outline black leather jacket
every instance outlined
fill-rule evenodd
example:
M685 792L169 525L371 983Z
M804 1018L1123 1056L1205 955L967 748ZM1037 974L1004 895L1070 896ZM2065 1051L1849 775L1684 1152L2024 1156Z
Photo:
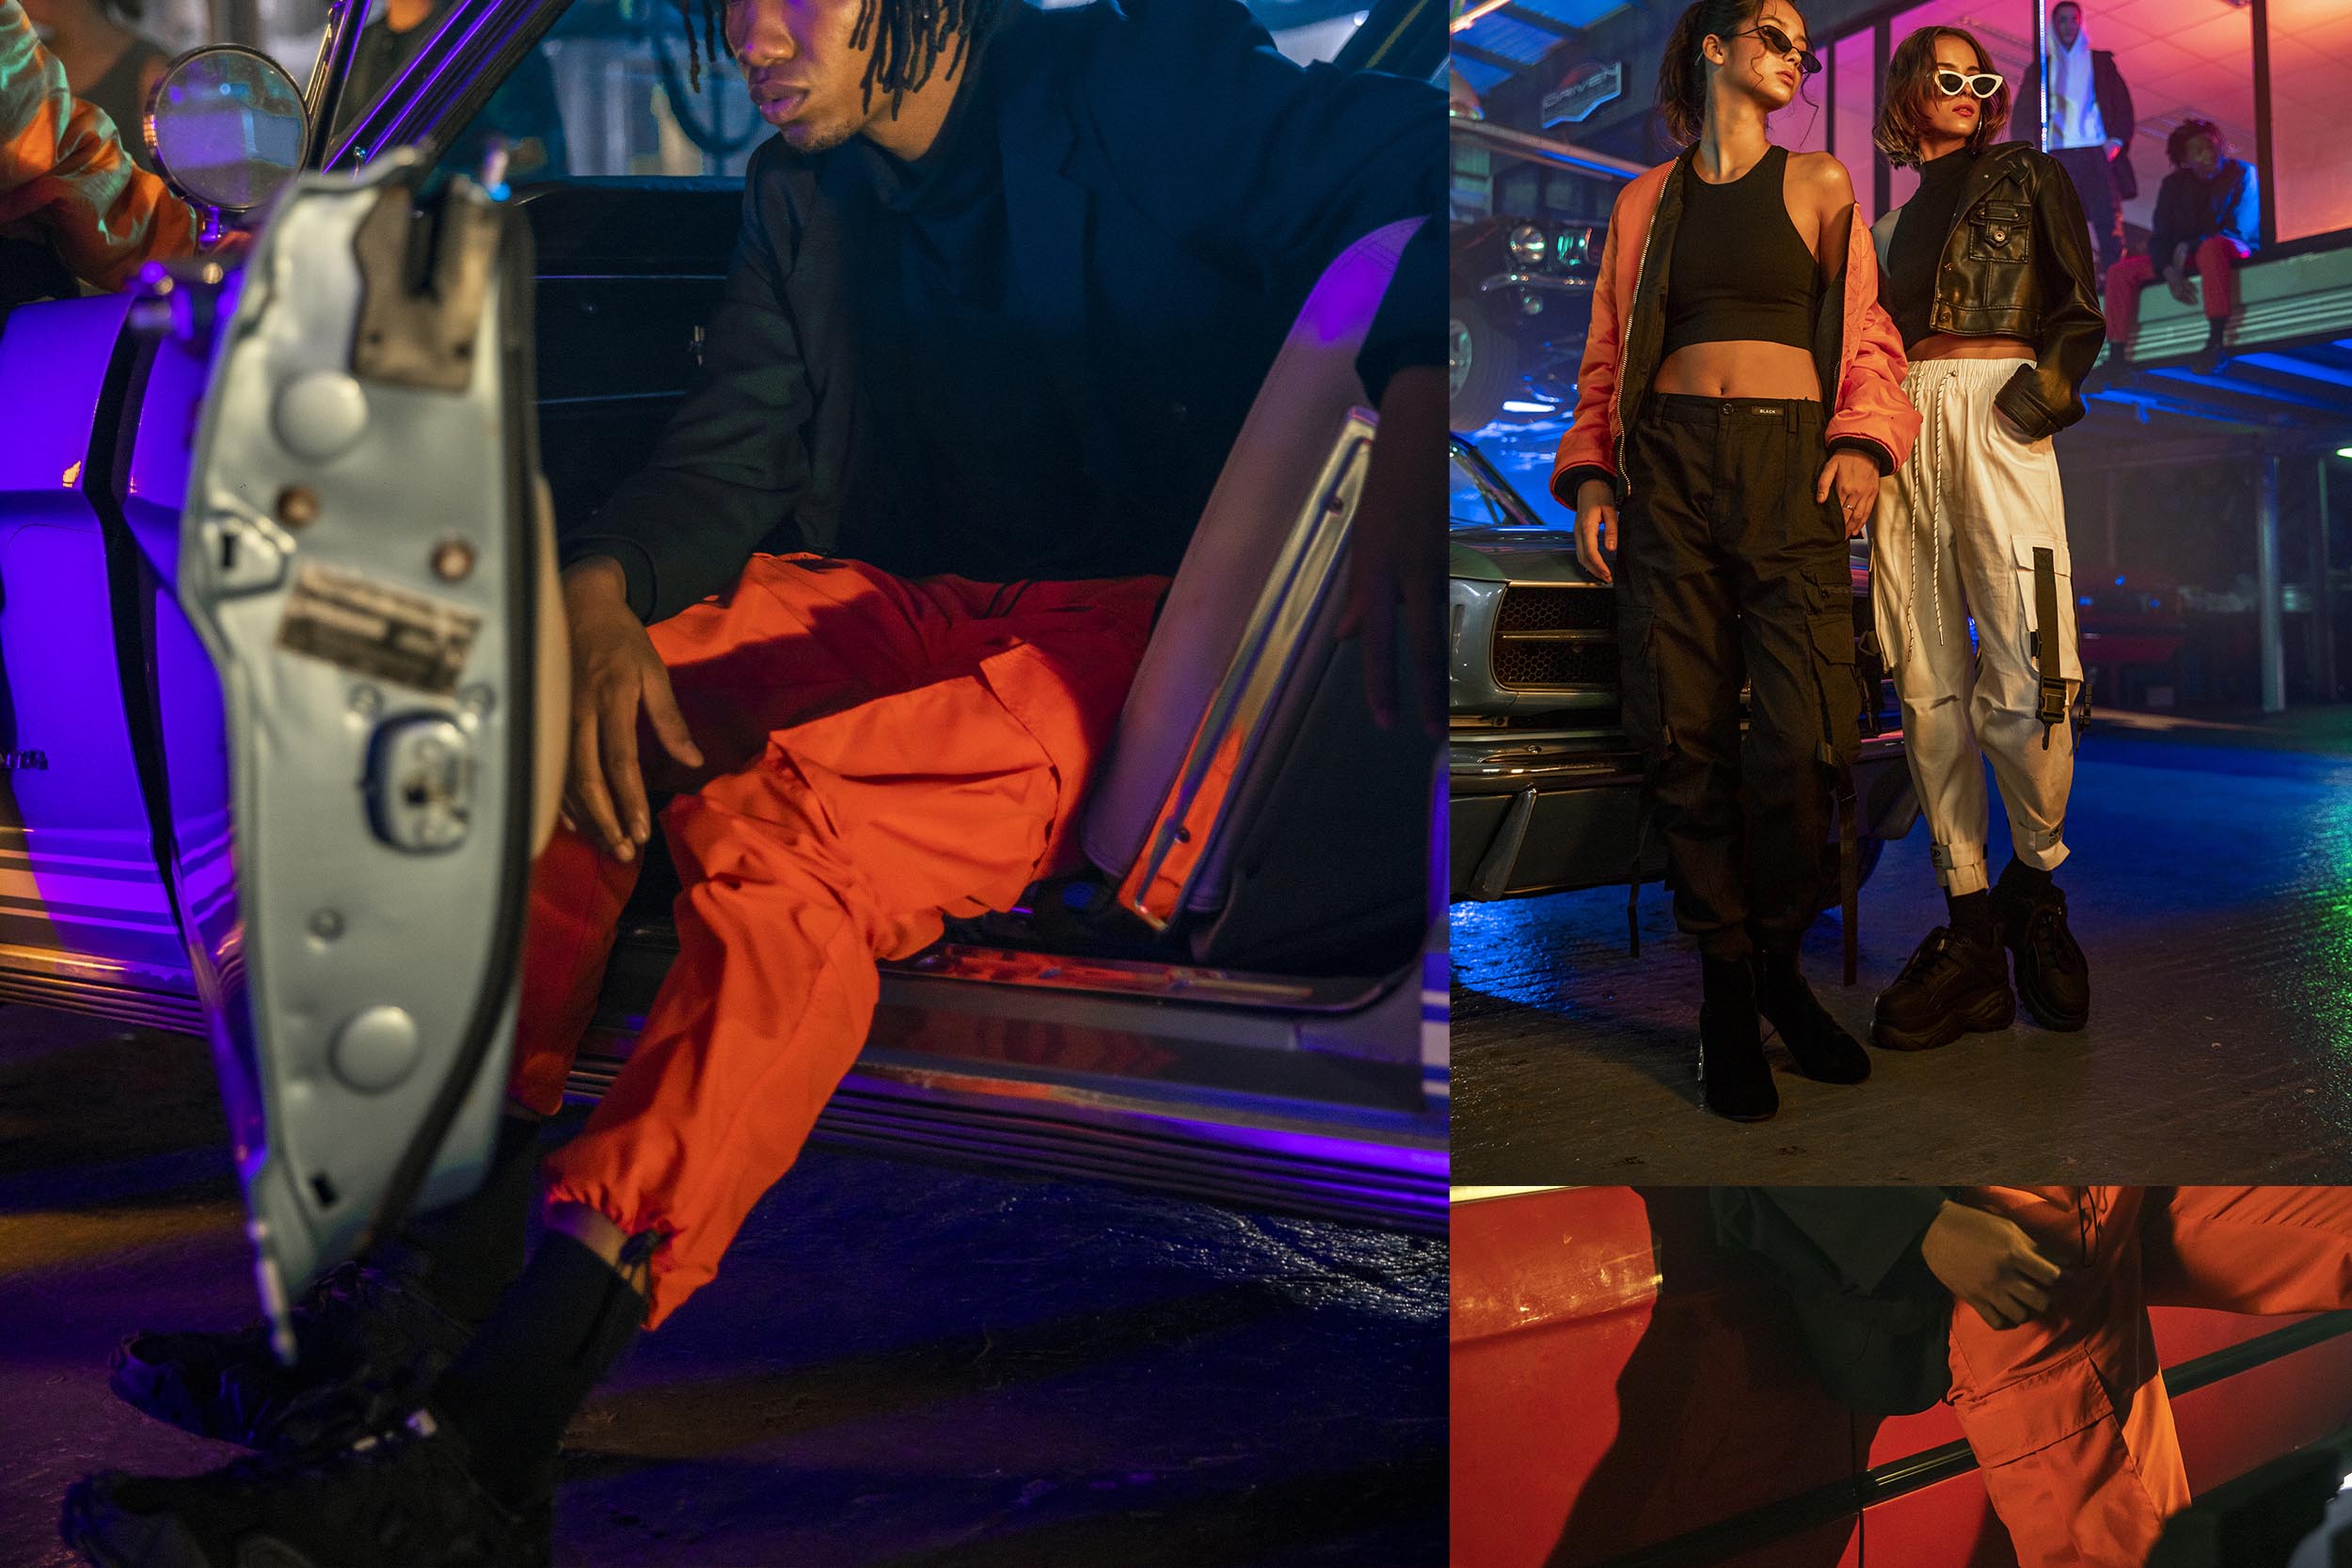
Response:
M1941 258L1930 326L1940 334L2015 337L2036 345L2036 362L2021 368L1996 395L1996 405L2035 440L2078 421L2087 412L2078 391L2106 338L2086 221L2072 182L2056 161L2026 143L2001 143L1987 150L1969 171ZM1883 267L1897 214L1891 214L1873 228Z

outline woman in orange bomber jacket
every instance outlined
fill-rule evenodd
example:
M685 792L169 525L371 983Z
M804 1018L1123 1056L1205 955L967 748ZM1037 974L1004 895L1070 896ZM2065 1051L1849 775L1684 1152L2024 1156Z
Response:
M1837 803L1849 984L1853 977L1853 754L1860 736L1847 541L1868 521L1882 477L1906 459L1920 420L1902 391L1901 342L1878 301L1877 262L1845 169L1829 154L1791 154L1769 142L1766 117L1794 100L1801 78L1820 69L1793 0L1698 0L1682 14L1661 62L1658 102L1686 151L1632 182L1618 198L1604 253L1572 427L1558 452L1552 490L1577 512L1580 558L1599 580L1616 582L1624 724L1646 761L1645 811L1662 830L1677 885L1676 920L1701 949L1700 1076L1703 1104L1733 1119L1763 1120L1778 1108L1757 1019L1771 1021L1808 1077L1851 1084L1868 1076L1867 1053L1815 999L1797 968L1800 942L1820 906L1834 790ZM1742 749L1740 690L1750 686L1750 724Z

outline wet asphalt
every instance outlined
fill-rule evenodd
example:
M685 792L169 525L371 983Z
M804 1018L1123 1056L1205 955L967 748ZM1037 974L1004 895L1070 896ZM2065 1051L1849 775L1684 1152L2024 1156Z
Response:
M1777 1041L1767 1040L1783 1104L1776 1119L1744 1126L1706 1115L1696 1102L1696 951L1674 928L1667 893L1652 886L1642 896L1642 958L1628 958L1622 889L1454 907L1453 1151L1456 1183L1667 1182L2352 1181L2352 707L2184 722L2109 716L2085 736L2066 832L2074 855L2057 875L2091 970L2092 1021L2081 1034L2054 1034L2029 1022L1917 1055L1873 1051L1873 1077L1860 1086L1825 1085L1800 1077ZM1860 1037L1874 998L1943 913L1922 825L1886 850L1861 897L1859 984L1838 986L1840 929L1833 912L1808 935L1804 965L1825 1005ZM2009 859L1996 796L1990 866Z
M757 1208L717 1280L633 1349L566 1436L555 1561L579 1568L1049 1568L1057 1564L1435 1568L1444 1554L1446 1266L1443 1242L1217 1209L1195 1202L817 1148ZM236 1450L156 1425L113 1401L103 1384L107 1351L133 1327L231 1327L252 1315L249 1261L209 1061L200 1042L37 1009L2 1007L0 1028L0 1565L42 1568L78 1561L56 1537L57 1502L72 1481L98 1467L186 1474L225 1463Z

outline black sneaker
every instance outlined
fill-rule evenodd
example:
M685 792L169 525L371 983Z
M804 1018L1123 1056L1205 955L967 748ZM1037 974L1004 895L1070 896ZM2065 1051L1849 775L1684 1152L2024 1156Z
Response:
M213 1472L189 1478L142 1478L111 1471L76 1482L66 1495L60 1525L62 1537L100 1568L546 1568L551 1559L553 1464L543 1466L532 1495L513 1508L492 1497L473 1475L462 1437L421 1410L407 1419L343 1448L249 1456Z
M2087 1024L2090 1007L2087 959L2068 928L2064 893L2053 885L2031 892L2006 871L1993 892L1993 910L2001 941L2013 957L2017 993L2033 1018L2044 1027L2058 1032L2076 1032Z
M2015 1006L2004 956L1999 946L1939 926L1923 940L1894 982L1876 998L1872 1043L1890 1050L1915 1051L1943 1047L1967 1032L1989 1032L2006 1028L2014 1021Z
M470 1338L473 1328L439 1309L407 1275L353 1261L324 1275L294 1309L298 1365L287 1368L275 1356L265 1320L230 1333L133 1334L117 1348L110 1362L109 1386L119 1398L143 1413L195 1434L262 1449L307 1448L376 1429L419 1405L431 1383Z

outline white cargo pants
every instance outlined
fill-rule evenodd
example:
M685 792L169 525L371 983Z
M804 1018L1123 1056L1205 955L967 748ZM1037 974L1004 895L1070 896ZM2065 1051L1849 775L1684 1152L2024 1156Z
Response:
M2076 641L2074 590L2058 475L2051 440L2025 442L1994 409L1994 394L2019 368L2017 359L1928 361L1912 365L1903 387L1924 418L1910 461L1882 483L1873 522L1873 598L1880 642L1898 684L1909 766L1932 837L1937 879L1955 896L1985 888L1988 809L1980 757L1990 757L2010 825L2014 852L2025 863L2048 870L2067 858L2062 828L2073 775L2075 736L2071 721L2043 722L2050 712L2072 706L2082 677ZM2058 635L2041 639L2039 601L2054 598ZM2063 695L2043 686L2043 673L2064 682Z

